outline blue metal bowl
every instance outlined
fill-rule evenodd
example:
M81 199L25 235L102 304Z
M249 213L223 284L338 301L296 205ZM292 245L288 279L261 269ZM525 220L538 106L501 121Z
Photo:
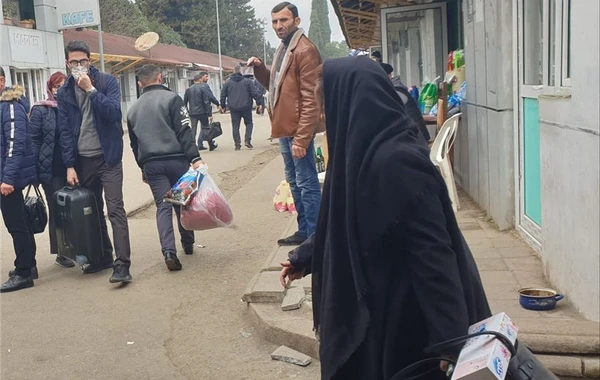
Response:
M555 309L557 302L563 299L564 295L559 293L552 289L544 288L524 288L519 290L519 301L521 306L526 309L530 310L545 311Z

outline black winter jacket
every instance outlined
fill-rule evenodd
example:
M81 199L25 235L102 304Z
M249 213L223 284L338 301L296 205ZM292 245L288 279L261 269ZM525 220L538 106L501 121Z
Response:
M0 97L0 182L14 186L18 190L25 188L26 186L37 182L35 162L36 153L31 144L30 128L28 118L29 102L24 96L24 88L17 86L14 88L5 88Z
M253 99L256 100L257 104L262 104L261 101L262 95L251 79L245 78L240 74L233 74L225 84L221 90L221 104L225 104L227 101L227 106L231 111L240 112L251 110L253 105Z
M193 116L200 115L212 115L212 108L211 103L215 104L218 108L220 106L219 102L212 92L209 85L206 83L197 83L187 89L184 96L184 105L188 108L189 114Z
M51 185L53 176L62 176L66 175L66 170L62 162L59 140L58 115L58 109L47 105L36 105L32 108L30 119L32 142L34 149L38 152L37 161L37 172L40 183Z
M144 89L143 93L128 111L127 122L131 146L137 163L141 169L147 161L177 158L185 158L192 163L200 159L199 151L191 132L189 114L180 97L162 85L153 85Z

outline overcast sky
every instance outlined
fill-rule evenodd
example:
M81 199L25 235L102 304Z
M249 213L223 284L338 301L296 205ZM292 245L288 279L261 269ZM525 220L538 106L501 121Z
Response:
M255 9L257 19L261 19L266 18L268 22L267 31L267 39L271 44L273 46L278 46L280 42L270 25L270 12L274 6L281 2L283 0L251 0L250 3ZM301 20L301 27L305 29L308 32L310 24L311 1L307 0L297 0L293 3L298 6ZM344 39L338 20L331 4L331 0L326 0L328 4L330 24L332 32L331 37L332 41L340 41Z

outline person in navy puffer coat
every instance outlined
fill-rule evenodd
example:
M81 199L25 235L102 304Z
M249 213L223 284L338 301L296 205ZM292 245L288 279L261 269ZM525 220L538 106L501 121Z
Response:
M28 134L28 101L23 97L24 89L19 86L12 88L5 88L5 71L0 67L0 194L0 207L5 225L12 238L16 256L15 269L9 273L9 279L0 286L0 293L8 292L28 288L33 286L32 268L36 266L35 256L36 248L34 237L25 217L25 211L24 200L22 191L26 186L37 182L35 162L35 151L32 147Z
M49 210L49 226L50 254L58 254L54 216L53 194L66 185L66 169L62 160L59 140L58 117L58 105L55 97L58 90L64 83L67 77L63 72L56 72L50 76L47 85L47 99L36 103L32 108L30 115L31 137L34 149L37 153L37 172L39 180L44 190ZM55 263L64 268L74 267L71 261L61 256L57 256Z

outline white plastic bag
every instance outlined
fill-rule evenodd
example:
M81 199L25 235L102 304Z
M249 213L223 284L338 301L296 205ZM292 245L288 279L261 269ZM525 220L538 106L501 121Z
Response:
M233 216L231 208L218 187L207 171L207 166L202 166L199 170L202 174L202 178L197 190L188 204L183 207L180 220L183 227L188 230L204 230L230 226L233 221Z

